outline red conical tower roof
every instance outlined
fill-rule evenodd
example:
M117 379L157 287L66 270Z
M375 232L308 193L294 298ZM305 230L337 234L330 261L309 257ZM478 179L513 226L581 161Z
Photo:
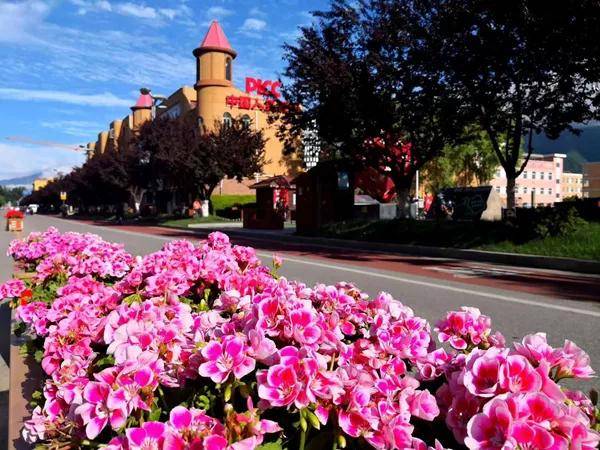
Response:
M236 56L236 52L232 48L223 30L218 21L214 20L209 27L208 31L199 47L194 50L194 54L207 52L208 51L222 51L230 54L234 57Z
M153 104L153 100L149 90L145 88L141 88L143 89L140 89L140 95L136 103L131 109L134 110L136 109L151 108Z

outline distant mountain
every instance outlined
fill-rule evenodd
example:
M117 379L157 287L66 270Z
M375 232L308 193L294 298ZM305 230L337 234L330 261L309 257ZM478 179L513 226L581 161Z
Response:
M563 153L567 155L565 163L565 171L578 172L582 172L582 164L586 162L595 162L600 161L600 126L588 126L580 128L583 132L578 136L568 132L563 133L557 140L551 140L542 135L534 137L534 152L543 154L558 153Z
M40 172L34 174L13 178L0 180L0 185L5 186L21 186L30 187L35 179L41 177L42 173Z

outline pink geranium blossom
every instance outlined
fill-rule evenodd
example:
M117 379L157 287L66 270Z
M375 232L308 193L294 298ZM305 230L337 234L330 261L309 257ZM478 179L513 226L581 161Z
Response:
M118 429L124 425L128 414L124 398L117 393L113 392L110 385L102 382L90 382L85 388L83 394L85 402L76 409L76 414L80 415L86 427L86 436L90 439L97 437L109 422L113 429Z
M199 375L210 378L216 383L223 383L232 374L239 380L255 369L255 360L246 354L247 350L247 346L241 338L232 336L226 336L221 342L213 341L209 342L202 350L202 356L207 360L199 366Z

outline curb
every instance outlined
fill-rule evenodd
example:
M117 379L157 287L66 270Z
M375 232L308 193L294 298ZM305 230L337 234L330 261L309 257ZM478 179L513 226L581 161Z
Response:
M495 252L480 250L450 248L362 241L320 237L311 237L259 231L255 230L249 231L242 231L238 229L221 229L216 227L202 229L184 228L189 231L200 234L207 234L213 231L222 231L231 236L273 240L284 242L332 247L393 254L401 254L417 256L437 257L494 263L506 265L590 274L600 274L600 261L584 260L561 257Z

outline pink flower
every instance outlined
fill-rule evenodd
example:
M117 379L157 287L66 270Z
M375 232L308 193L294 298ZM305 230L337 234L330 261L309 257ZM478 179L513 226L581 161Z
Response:
M458 350L465 350L470 346L479 347L485 349L491 345L504 346L504 338L498 333L491 335L491 318L480 313L480 309L462 306L460 311L454 311L448 312L445 318L438 322L435 329L438 331L438 337L441 342L448 342L453 347Z
M534 392L539 391L542 387L542 378L530 364L524 356L517 355L513 355L507 357L500 375L500 386L506 391L515 393L526 392Z
M466 362L465 373L463 378L464 386L468 389L471 394L482 397L491 397L497 394L500 388L500 375L509 350L498 349L494 347L487 350L474 349L468 356Z
M435 397L427 391L414 391L407 399L411 414L425 420L431 421L437 417L440 412Z
M255 366L255 360L247 355L247 347L241 338L232 336L225 336L221 342L213 341L209 342L201 351L202 355L207 361L201 364L199 368L199 375L210 378L216 383L222 383L228 378L231 373L239 380L254 370Z
M590 364L590 359L587 353L585 352L574 343L568 340L566 340L563 347L560 352L560 357L558 363L557 379L573 377L571 378L588 379L592 377L595 373Z
M465 438L465 443L468 448L472 450L477 449L513 449L517 447L515 440L511 437L513 418L508 406L504 400L498 399L493 399L485 405L482 413L474 416L469 420L468 427L468 437Z
M0 285L0 300L7 298L16 298L21 296L26 289L26 285L22 280L18 279L12 279Z
M124 425L127 417L128 413L124 399L115 394L111 389L110 385L100 382L91 382L86 385L83 394L85 402L74 411L81 416L83 421L86 426L86 436L90 439L96 438L109 422L112 428L116 430Z
M181 449L185 448L196 449L224 450L227 446L224 427L215 419L206 415L204 411L192 408L188 409L182 406L177 406L171 410L168 424L171 432L167 434L164 443L165 449Z
M316 322L316 317L314 316L312 311L306 308L295 310L290 313L290 325L292 329L290 334L296 342L301 345L311 345L318 341L318 340L321 335L321 331Z
M163 444L166 434L166 424L159 422L145 422L140 427L127 429L126 432L127 441L129 450L160 450L163 448Z

